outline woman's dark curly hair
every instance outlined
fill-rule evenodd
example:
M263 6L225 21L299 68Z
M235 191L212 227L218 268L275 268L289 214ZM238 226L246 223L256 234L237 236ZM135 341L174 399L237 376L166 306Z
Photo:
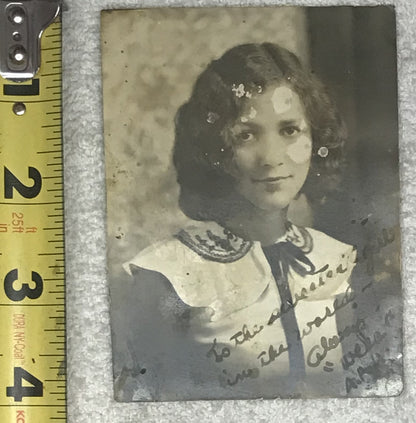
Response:
M235 211L247 206L247 202L234 189L236 181L227 171L233 153L229 143L225 143L225 132L237 120L250 94L259 95L270 85L281 84L289 86L296 92L303 103L306 115L311 128L313 142L312 161L308 179L319 176L317 183L328 186L328 177L333 181L341 162L341 152L346 136L344 125L323 86L313 74L304 70L298 58L291 52L274 43L239 45L229 50L220 58L211 62L198 78L195 84L189 101L180 107L175 119L176 127L173 160L177 173L177 179L180 186L180 207L187 216L196 220L212 220L221 222L232 216ZM317 152L322 146L328 149L328 157L321 157Z

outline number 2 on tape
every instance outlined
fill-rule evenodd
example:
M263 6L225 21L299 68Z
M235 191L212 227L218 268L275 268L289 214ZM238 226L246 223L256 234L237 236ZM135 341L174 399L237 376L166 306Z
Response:
M60 3L53 0L2 0L0 6L0 254L0 340L0 423L49 423L66 420L65 328L63 169L62 156L61 59L61 40ZM13 40L12 50L5 45Z
M13 189L14 189L23 197L28 199L31 198L35 198L40 193L42 185L42 178L40 172L36 168L32 167L28 167L28 175L31 180L32 178L34 182L32 186L27 186L22 183L7 167L4 167L4 197L7 199L12 199L14 194Z
M43 382L21 367L14 367L14 386L7 386L6 393L7 397L13 397L15 402L21 402L24 397L43 397ZM4 199L14 199L14 189L23 197L27 199L32 199L37 197L41 190L42 184L42 180L41 173L34 167L28 167L28 177L33 180L33 186L25 186L5 165L4 167ZM42 295L43 289L43 280L39 273L31 271L32 281L36 285L32 289L28 283L22 283L19 290L15 289L14 284L18 279L18 269L13 269L7 273L4 279L4 290L7 297L11 300L17 302L24 300L25 298L36 299ZM33 386L22 386L23 380Z

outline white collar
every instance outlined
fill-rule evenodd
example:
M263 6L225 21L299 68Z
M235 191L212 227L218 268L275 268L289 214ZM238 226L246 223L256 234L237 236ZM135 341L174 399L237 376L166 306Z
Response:
M249 241L232 233L231 231L221 226L215 222L196 222L195 224L185 229L180 230L175 237L197 254L207 260L223 263L230 263L238 260L246 255L256 242ZM286 225L286 232L274 242L276 243L283 242L289 242L302 249L303 252L307 254L313 249L313 242L309 233L306 229L287 222Z
M257 301L274 279L269 265L259 242L250 242L236 236L213 222L197 222L193 225L181 231L176 236L148 247L123 266L129 274L135 266L161 273L169 280L179 297L187 304L194 307L211 307L215 312L215 319L231 311L237 306L243 308ZM289 242L301 248L317 270L327 269L318 274L304 277L291 273L289 283L293 294L301 294L305 289L308 293L307 300L322 300L343 292L347 289L349 277L355 264L355 251L353 247L343 243L323 233L310 228L302 228L291 224L283 237L279 238L278 242ZM320 288L311 290L312 285Z

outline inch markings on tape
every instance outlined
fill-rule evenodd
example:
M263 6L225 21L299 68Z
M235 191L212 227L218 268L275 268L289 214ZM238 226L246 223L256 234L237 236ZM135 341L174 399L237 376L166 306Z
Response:
M0 337L0 422L31 423L66 422L65 321L64 247L64 229L61 82L61 24L58 18L44 30L41 40L40 71L32 78L19 83L0 77Z

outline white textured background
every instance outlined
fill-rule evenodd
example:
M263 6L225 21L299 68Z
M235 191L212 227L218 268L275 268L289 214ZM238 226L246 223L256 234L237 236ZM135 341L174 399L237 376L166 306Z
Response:
M178 1L92 0L68 0L63 17L64 69L65 202L66 222L68 351L68 410L70 423L99 422L113 423L156 422L356 422L364 423L416 422L415 385L416 369L413 363L416 347L415 331L416 301L412 295L415 288L416 263L415 238L416 219L413 212L416 208L416 123L416 6L415 0L361 1L310 0L285 2ZM108 289L106 269L105 179L101 86L100 27L100 10L107 9L166 6L195 6L289 4L322 6L327 5L370 5L394 3L398 22L400 139L402 196L403 256L403 274L405 305L405 392L399 398L377 399L316 400L234 401L165 403L159 404L117 403L113 400Z

